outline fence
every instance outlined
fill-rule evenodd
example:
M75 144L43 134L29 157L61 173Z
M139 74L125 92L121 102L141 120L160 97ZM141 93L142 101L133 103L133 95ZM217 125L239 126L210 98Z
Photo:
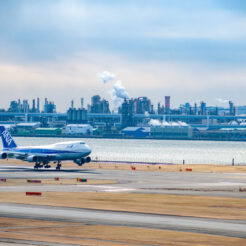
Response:
M152 158L145 159L140 157L136 157L126 156L124 158L120 157L110 156L111 155L105 156L99 156L94 155L92 158L93 162L101 162L116 163L120 163L125 164L123 163L130 164L150 164L154 165L161 164L171 165L180 164L192 164L223 165L228 165L245 166L246 164L246 159L245 161L239 160L236 158L222 160L208 159L172 159Z

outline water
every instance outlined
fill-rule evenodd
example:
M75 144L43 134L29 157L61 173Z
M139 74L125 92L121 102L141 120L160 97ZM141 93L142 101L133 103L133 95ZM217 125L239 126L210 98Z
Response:
M146 162L171 163L180 164L185 160L185 163L194 164L231 164L234 157L235 161L235 165L242 165L246 164L246 142L207 141L193 141L171 140L145 140L113 139L93 139L81 139L84 141L92 148L92 152L91 156L93 159L98 158L98 160L121 161ZM80 139L56 138L39 138L17 137L15 139L18 145L22 146L35 145L51 144L51 143L67 141L77 141Z

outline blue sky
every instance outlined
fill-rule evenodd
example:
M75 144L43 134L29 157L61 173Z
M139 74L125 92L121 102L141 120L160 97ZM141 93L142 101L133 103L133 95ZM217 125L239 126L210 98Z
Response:
M151 1L143 0L100 0L87 1L79 0L12 0L6 1L0 0L0 81L2 89L8 92L0 98L0 108L8 105L9 100L19 98L47 97L57 102L58 111L64 111L72 98L79 104L79 98L84 97L86 102L90 102L90 97L97 93L111 101L110 92L112 84L103 85L98 78L98 73L107 70L115 74L117 79L121 80L130 96L134 97L147 95L154 103L163 102L164 95L171 95L172 105L176 106L187 101L192 103L204 100L211 105L222 105L216 98L230 99L237 104L246 104L245 94L246 84L246 1L234 0L155 0Z

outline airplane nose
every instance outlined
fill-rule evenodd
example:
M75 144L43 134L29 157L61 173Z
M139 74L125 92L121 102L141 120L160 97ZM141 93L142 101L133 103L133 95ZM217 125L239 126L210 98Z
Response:
M87 155L89 155L91 152L91 148L87 145L85 145L86 151L87 151Z

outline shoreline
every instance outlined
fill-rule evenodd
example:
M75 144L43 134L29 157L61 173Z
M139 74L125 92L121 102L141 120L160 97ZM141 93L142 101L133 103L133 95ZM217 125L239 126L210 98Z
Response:
M34 134L30 135L20 134L12 134L13 137L21 137L40 138L79 138L86 139L84 138L91 139L107 139L134 140L166 140L193 141L211 141L216 142L220 141L227 142L246 142L246 139L224 139L204 138L160 138L154 137L135 137L115 136L103 136L77 135L40 135Z

